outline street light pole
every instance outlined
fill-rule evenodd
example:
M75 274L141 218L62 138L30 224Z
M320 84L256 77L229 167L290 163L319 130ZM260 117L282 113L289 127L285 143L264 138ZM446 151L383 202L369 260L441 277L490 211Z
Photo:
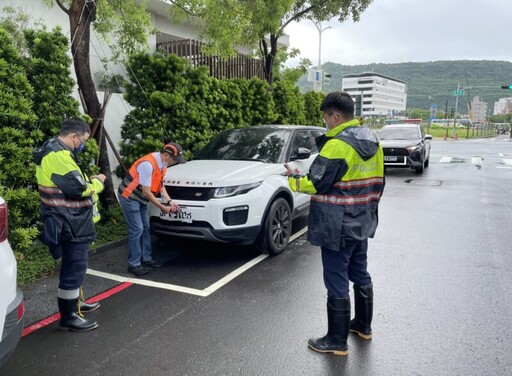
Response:
M317 71L319 71L319 76L320 74L319 80L314 82L314 90L317 91L322 92L323 88L323 73L321 69L321 50L322 32L332 27L328 26L322 29L322 27L321 22L319 22L313 21L318 31L319 35L319 43L318 60Z

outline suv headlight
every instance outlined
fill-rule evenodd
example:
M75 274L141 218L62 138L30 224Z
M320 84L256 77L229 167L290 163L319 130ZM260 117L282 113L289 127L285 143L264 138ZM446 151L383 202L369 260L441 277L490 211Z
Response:
M422 145L421 144L417 144L419 145L410 146L406 148L410 154L411 153L418 151L422 149Z
M249 184L234 186L227 187L223 187L215 189L213 197L216 198L222 198L234 196L242 194L244 194L255 188L262 184L261 180L260 182L257 182Z

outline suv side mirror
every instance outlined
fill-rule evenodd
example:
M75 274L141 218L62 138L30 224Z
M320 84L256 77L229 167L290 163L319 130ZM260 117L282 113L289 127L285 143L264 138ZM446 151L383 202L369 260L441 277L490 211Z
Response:
M311 156L311 152L309 149L301 147L299 147L297 153L292 159L292 160L307 159Z

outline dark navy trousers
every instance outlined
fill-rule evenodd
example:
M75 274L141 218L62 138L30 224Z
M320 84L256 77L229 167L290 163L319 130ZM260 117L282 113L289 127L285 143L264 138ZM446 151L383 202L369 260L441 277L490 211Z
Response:
M62 262L60 272L59 290L77 290L83 285L88 264L88 243L79 243L66 241L68 242L62 242Z
M361 241L349 240L345 240L343 246L338 250L332 250L322 247L322 256L324 283L330 297L339 298L344 298L349 297L349 280L355 284L361 286L366 286L372 283L371 277L367 270L367 256L368 240Z

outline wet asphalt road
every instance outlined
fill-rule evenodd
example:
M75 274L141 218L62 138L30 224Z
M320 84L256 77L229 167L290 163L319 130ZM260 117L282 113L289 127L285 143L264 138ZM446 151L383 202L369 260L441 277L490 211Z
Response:
M308 337L325 335L326 325L326 293L323 286L319 250L306 242L305 235L298 238L280 256L266 258L211 293L209 289L225 276L257 256L246 249L198 242L169 240L155 242L155 249L159 258L169 262L144 279L190 288L192 292L203 292L205 296L156 287L134 285L102 301L102 309L92 314L100 324L99 329L88 333L67 333L58 331L56 322L24 337L8 363L0 369L0 375L287 375L510 375L512 371L511 339L512 335L512 298L509 292L512 280L511 219L512 144L506 136L481 140L433 141L430 166L422 176L406 170L388 170L386 188L380 209L380 224L375 239L370 241L369 266L375 286L374 339L366 342L350 335L348 358L319 354L307 349ZM32 322L54 313L56 281L51 278L23 288L27 299L28 321ZM124 277L130 277L125 270L125 246L92 257L89 268ZM87 295L91 296L117 285L117 281L90 275L85 286ZM471 162L474 157L485 158L481 169Z

